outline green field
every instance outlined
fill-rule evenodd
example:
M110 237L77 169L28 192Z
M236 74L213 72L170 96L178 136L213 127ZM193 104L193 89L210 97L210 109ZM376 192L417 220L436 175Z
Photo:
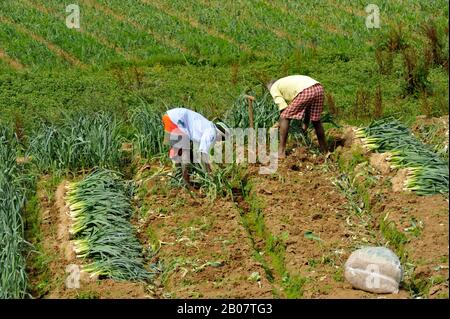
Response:
M299 298L304 297L371 298L375 296L345 287L342 270L344 257L359 246L368 244L389 247L398 255L406 270L399 298L448 298L448 207L448 51L448 1L379 0L380 28L366 27L365 0L311 0L307 1L259 0L79 0L81 29L70 29L65 25L67 0L0 0L0 227L0 298L120 298L124 297L191 298ZM162 111L180 105L242 128L248 124L246 93L256 96L254 107L256 127L271 127L279 116L264 85L270 80L293 74L309 75L323 84L326 92L325 111L340 127L324 124L331 152L323 159L312 142L300 133L289 140L292 154L274 175L260 177L251 166L217 166L211 176L196 170L197 191L190 193L172 173L163 142ZM77 252L94 273L118 280L103 288L102 281L88 283L80 290L64 289L66 256L53 246L70 240L59 235L60 215L72 217ZM374 153L390 154L391 167L384 174L361 145L344 144L347 125L359 126L358 135ZM392 191L398 168L412 173L400 194ZM119 280L138 281L131 286ZM317 193L326 197L317 202Z
M423 112L419 95L403 95L404 69L401 50L392 52L392 65L386 74L380 74L376 56L377 48L394 38L390 33L401 26L400 37L416 54L420 63L424 58L429 41L423 29L429 23L434 22L443 46L442 51L448 52L447 31L448 1L383 1L379 4L381 24L379 29L368 29L365 25L364 1L312 1L308 2L262 1L103 1L80 1L81 29L68 29L65 25L65 1L4 0L0 8L0 40L1 84L0 105L3 111L2 121L10 121L27 113L25 123L32 117L58 117L59 110L92 109L123 111L134 107L142 101L163 109L172 105L183 105L204 112L207 116L219 115L228 109L238 95L246 91L262 92L261 83L269 79L295 73L310 75L323 83L328 94L332 95L342 118L350 121L357 120L354 110L359 91L369 96L366 104L371 105L377 87L381 86L384 114L399 116L407 120ZM427 77L432 91L429 95L432 116L446 113L448 98L448 78L443 66L431 65Z

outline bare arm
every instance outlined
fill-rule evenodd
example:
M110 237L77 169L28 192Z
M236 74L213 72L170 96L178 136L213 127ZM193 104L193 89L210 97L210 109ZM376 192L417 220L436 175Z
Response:
M175 162L177 167L181 166L182 176L182 177L184 181L188 187L191 187L189 172L188 167L188 163L184 161L183 160L183 155L182 149L178 149L174 147L174 148L171 149L172 153L171 152L171 157Z
M183 163L181 166L182 166L182 173L183 179L188 186L191 186L189 173L188 170L188 165Z
M281 110L285 109L288 105L283 96L277 87L273 86L271 87L270 93L272 96L274 100L274 103L278 105L279 110Z
M210 173L212 172L212 167L209 160L209 155L205 153L201 153L201 160L203 164L204 162L207 172Z

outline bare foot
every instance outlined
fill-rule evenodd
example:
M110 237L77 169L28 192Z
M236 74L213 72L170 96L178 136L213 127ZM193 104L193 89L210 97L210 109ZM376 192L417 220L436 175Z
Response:
M191 192L192 192L196 191L195 187L190 182L189 184L185 184L185 186L187 189L188 190Z
M278 156L279 159L285 159L286 158L286 154L285 151L279 151Z

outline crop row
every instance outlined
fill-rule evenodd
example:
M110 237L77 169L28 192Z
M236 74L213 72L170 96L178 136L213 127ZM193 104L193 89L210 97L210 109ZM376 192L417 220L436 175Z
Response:
M27 245L24 239L24 223L21 215L24 208L26 195L24 190L22 176L19 167L16 162L17 150L16 151L17 141L10 130L4 128L0 128L0 299L11 298L22 298L26 296L27 282L25 254Z
M365 27L365 1L341 1L337 2L323 1L299 2L278 0L269 2L260 0L248 1L175 1L159 0L155 1L141 0L84 0L80 2L82 26L80 30L68 29L65 25L65 4L58 0L23 0L15 1L7 0L2 3L2 17L8 17L13 25L5 25L3 20L0 33L5 51L25 65L60 65L66 58L51 48L47 43L38 41L35 35L58 47L68 55L87 65L106 65L115 61L144 60L169 54L178 56L181 62L186 59L216 61L231 60L243 54L284 58L291 55L294 48L314 46L327 50L351 52L355 50L371 50L369 45L390 26L396 25L395 21L405 21L409 32L417 29L431 12L441 12L445 2L418 4L412 1L396 2L387 1L379 3L382 25L382 30L372 32ZM445 20L445 12L434 17L440 22ZM25 35L22 28L28 30Z
M123 181L119 173L113 171L101 169L95 171L80 181L69 184L66 199L69 205L72 222L70 233L74 238L74 244L77 257L84 259L88 264L84 265L83 269L92 275L103 276L119 280L146 281L150 280L156 270L156 265L153 265L153 271L149 271L144 265L143 248L135 236L135 231L129 221L133 212L131 201L134 191L134 185L129 182Z

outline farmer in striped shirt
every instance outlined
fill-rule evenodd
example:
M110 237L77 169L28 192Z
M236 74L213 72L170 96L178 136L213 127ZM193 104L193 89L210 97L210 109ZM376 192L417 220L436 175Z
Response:
M305 134L311 120L314 127L318 140L321 151L326 154L327 149L324 131L321 121L321 114L323 110L324 98L324 90L322 85L317 81L307 76L299 75L291 75L268 83L267 87L271 94L280 111L280 119L279 123L280 129L280 142L279 157L283 159L286 155L286 145L289 127L291 119L303 120L302 127Z

